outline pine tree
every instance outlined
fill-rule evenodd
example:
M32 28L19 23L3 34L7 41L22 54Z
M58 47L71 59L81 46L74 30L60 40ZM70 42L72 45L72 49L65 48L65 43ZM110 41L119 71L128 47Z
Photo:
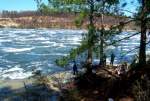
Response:
M146 64L146 34L148 26L147 27L148 19L149 18L147 18L150 13L150 1L148 0L141 0L140 5L141 3L141 10L138 12L140 12L139 16L141 24L141 33L140 42L139 57L139 65L141 66L145 66Z
M93 50L96 44L100 41L101 41L100 48L100 61L103 62L103 55L104 43L105 43L103 39L105 38L103 37L107 37L109 36L113 33L114 35L114 29L112 30L111 28L109 29L113 31L111 31L105 30L103 22L103 16L107 11L107 13L109 12L108 7L112 7L111 6L116 4L119 3L119 0L101 0L103 1L97 0L61 0L56 0L55 2L52 0L50 0L49 5L56 9L59 9L59 6L53 6L53 4L57 1L58 4L61 4L62 9L66 9L67 8L71 9L71 11L75 11L79 13L79 17L75 20L77 26L78 25L79 26L83 24L85 18L88 18L88 22L89 22L87 26L88 32L88 33L81 43L81 47L80 45L77 49L73 49L67 57L64 57L61 59L56 60L56 63L60 64L62 66L67 63L70 59L72 59L76 58L76 55L78 55L81 53L86 51L87 49L87 57L86 62L87 72L90 73L92 72L92 68L93 54ZM100 36L97 36L97 31L95 25L95 21L96 15L101 15L101 21ZM74 9L75 8L77 9Z

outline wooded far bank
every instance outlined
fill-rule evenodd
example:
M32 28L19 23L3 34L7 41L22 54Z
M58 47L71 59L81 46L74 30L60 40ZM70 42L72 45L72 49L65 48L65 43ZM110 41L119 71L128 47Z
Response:
M84 29L87 29L87 25L89 24L88 18L85 18L83 22L82 26L78 26L76 23L76 19L78 19L79 14L73 13L54 13L47 15L41 15L31 12L22 13L16 14L12 13L12 14L10 13L6 15L6 14L1 15L0 22L0 27L4 27L21 28L57 28L74 29L80 28ZM128 21L131 19L123 16L119 17L111 15L105 15L104 24L105 28L107 29L114 25L118 25L123 22L123 23ZM124 27L124 30L139 30L139 28L137 27L135 27L135 23L133 22ZM98 28L102 27L101 26L101 21L100 17L96 17L95 20L95 26Z

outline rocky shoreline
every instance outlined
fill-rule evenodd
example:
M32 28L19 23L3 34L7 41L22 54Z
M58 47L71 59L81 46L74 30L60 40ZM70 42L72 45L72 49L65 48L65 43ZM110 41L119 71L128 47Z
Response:
M0 18L0 28L9 28L7 27L12 28L19 28L20 26L21 25L15 22L10 18Z
M14 80L9 80L11 79L7 80L8 79L4 80L0 80L0 100L3 99L9 99L9 100L15 97L15 98L20 99L22 99L22 95L20 97L20 94L26 94L25 93L27 89L28 89L32 90L36 92L39 92L39 89L40 90L44 88L40 86L34 86L37 85L40 79L32 77L30 77L30 78ZM74 77L74 75L72 75L71 71L63 71L65 72L61 72L45 76L41 79L45 79L45 77L47 81L46 82L47 88L46 92L49 96L47 96L51 98L49 99L56 99L58 96L61 89L63 89L63 87L66 83L71 81ZM43 92L43 90L39 93L45 92L45 89ZM50 95L47 93L52 93ZM47 90L51 90L49 91L47 92ZM55 101L57 100L53 100L51 101ZM33 97L32 95L31 97ZM37 90L38 88L38 91Z

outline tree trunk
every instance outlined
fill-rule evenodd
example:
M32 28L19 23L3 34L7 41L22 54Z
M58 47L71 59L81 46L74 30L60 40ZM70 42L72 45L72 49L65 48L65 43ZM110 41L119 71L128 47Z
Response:
M104 57L104 51L103 48L104 47L103 44L104 44L103 39L101 39L101 43L100 43L100 65L102 65L103 66L104 65L104 61L103 61L104 60L103 57ZM101 35L101 38L103 37L103 35ZM102 34L102 33L101 33Z
M104 38L103 40L104 36L104 30L103 17L103 13L101 16L101 27L100 40L100 63L99 63L102 67L104 64L104 60L103 62L104 58L103 60L104 54Z
M104 6L105 4L103 0L102 4L102 8L101 19L101 26L100 39L100 63L98 63L102 66L104 66L104 38L103 40L104 36L104 29L105 31L104 24Z
M92 48L91 46L88 50L87 65L87 73L90 74L92 73Z
M93 24L94 18L94 14L93 16L94 10L94 1L93 0L89 0L90 9L89 18L90 23L89 26L88 39L88 46L89 44L88 51L87 64L87 73L92 73L92 57L93 45L92 47L93 43L93 38L92 37L94 34L94 22Z
M140 44L139 57L139 65L141 66L145 66L146 64L146 33L147 29L146 22L147 24L145 15L146 11L146 0L142 0L142 6L141 19L141 31Z
M141 32L140 45L139 58L139 62L140 66L142 66L146 65L146 28L147 30L146 26L146 22L144 21L142 21L141 24Z

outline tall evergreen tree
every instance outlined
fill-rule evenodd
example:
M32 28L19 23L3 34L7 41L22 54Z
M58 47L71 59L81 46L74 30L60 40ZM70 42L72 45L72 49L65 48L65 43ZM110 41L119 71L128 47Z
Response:
M148 26L150 19L149 14L150 16L150 0L138 0L136 1L140 4L137 6L138 11L136 14L135 12L132 18L133 20L134 18L133 22L134 20L137 24L135 25L140 27L140 34L141 32L140 36L140 40L139 55L139 67L144 67L146 64L146 51L147 39L146 34L148 30ZM130 10L129 11L130 13Z
M142 66L146 65L146 38L147 28L148 18L147 18L150 13L150 0L139 0L141 5L141 8L139 12L140 12L139 16L141 24L141 32L140 43L139 58L139 65Z
M87 65L87 72L91 73L92 71L92 66L91 68L92 64L92 56L94 41L95 28L94 23L94 0L89 0L88 3L89 1L90 10L89 17L90 25L89 23L88 37L88 47L89 45L88 50Z
M62 59L66 61L64 63L71 58L75 58L75 55L73 54L79 54L79 53L84 51L87 50L87 57L86 62L87 66L87 72L90 73L92 72L92 67L93 50L94 46L95 48L95 43L97 43L97 39L100 39L101 43L100 47L101 61L102 62L103 55L104 41L103 39L105 35L103 35L109 32L110 31L105 31L103 20L103 15L107 12L109 11L108 8L109 7L118 3L119 3L119 0L60 0L55 0L59 3L57 4L61 4L62 9L65 9L66 7L71 9L71 11L74 11L75 6L76 8L76 12L80 12L79 17L76 22L77 25L81 25L82 24L84 19L87 18L88 18L88 25L87 30L88 28L88 33L86 37L81 44L82 45L75 50L72 50L72 51L68 57ZM96 14L101 15L101 26L100 33L101 33L99 37L101 38L98 38L96 34L95 22ZM49 0L49 6L52 6L57 9L59 7L57 6L53 6L54 0ZM63 64L63 62L59 61L56 62L59 63Z

